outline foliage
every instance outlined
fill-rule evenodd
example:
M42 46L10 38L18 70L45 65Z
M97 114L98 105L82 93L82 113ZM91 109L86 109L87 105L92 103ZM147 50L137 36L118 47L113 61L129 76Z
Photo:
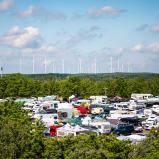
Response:
M137 145L133 145L128 141L123 141L117 140L116 136L112 135L103 135L87 134L87 135L72 137L74 136L59 138L44 138L42 134L44 129L42 123L39 121L33 124L32 123L27 114L22 108L22 104L17 104L11 101L9 102L0 103L0 158L13 159L60 159L122 159L158 159L159 153L159 128L151 131L149 136L146 140L141 143Z
M134 146L134 151L132 151L129 155L130 158L133 159L158 159L159 157L159 128L155 128L157 129L152 129L150 133L148 138L144 141L136 146Z
M133 79L130 80L122 77L116 77L118 78L97 81L87 78L83 79L83 78L73 76L66 79L60 80L51 79L38 81L40 80L33 80L33 79L23 75L17 74L11 74L13 75L4 76L4 77L0 79L0 97L4 98L5 97L28 97L35 96L58 95L64 98L67 98L72 95L81 96L85 98L87 98L92 95L105 95L105 94L110 97L116 96L129 97L133 93L151 93L155 95L159 95L159 77L150 80L146 80L143 76Z
M28 115L21 109L22 105L18 104L16 104L13 102L6 102L4 103L0 103L0 158L14 159L21 158L39 158L39 155L41 152L43 144L40 143L44 140L42 140L42 130L42 126L40 125L32 125L32 123L28 117ZM30 132L33 131L32 133Z

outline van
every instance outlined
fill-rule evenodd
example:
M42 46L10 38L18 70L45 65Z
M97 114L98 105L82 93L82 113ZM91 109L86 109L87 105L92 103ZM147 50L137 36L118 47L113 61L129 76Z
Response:
M130 134L135 131L134 126L132 124L126 125L128 124L118 124L117 129L116 127L113 131L113 133L120 135L118 134Z

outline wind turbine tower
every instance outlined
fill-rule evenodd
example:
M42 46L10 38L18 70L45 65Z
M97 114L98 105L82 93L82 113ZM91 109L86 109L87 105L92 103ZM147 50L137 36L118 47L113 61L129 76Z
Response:
M113 60L111 55L110 60L110 73L113 73L113 65L112 67L113 63Z
M35 64L34 56L33 54L32 65L32 74L36 73L35 72L34 68Z
M65 62L63 58L62 63L62 72L64 75L65 71Z
M82 61L80 57L79 60L79 74L82 73Z
M117 62L118 67L117 65L118 69L117 67L118 72L120 72L120 65L119 56L118 59L118 64Z
M46 75L46 55L44 58L44 72Z
M55 73L55 65L53 60L52 63L52 73Z
M19 73L22 73L22 57L20 57L19 62Z
M94 60L94 72L96 75L97 71L97 68L96 57Z

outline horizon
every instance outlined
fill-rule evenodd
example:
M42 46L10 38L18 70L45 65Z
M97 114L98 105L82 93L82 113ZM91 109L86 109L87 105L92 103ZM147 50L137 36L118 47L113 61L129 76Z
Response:
M159 9L159 0L147 0L141 1L135 0L131 1L125 0L99 0L76 0L78 1L70 0L67 1L63 0L59 1L55 0L35 1L29 0L25 1L15 0L0 0L0 20L1 24L0 37L0 67L4 74L18 73L25 74L47 74L51 73L68 74L90 74L113 73L141 73L145 72L152 73L159 73Z

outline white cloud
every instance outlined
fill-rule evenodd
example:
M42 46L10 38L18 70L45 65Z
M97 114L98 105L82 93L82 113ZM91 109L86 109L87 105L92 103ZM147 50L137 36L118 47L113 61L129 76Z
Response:
M88 11L88 15L91 17L98 17L106 15L113 16L117 16L121 14L121 13L125 11L126 10L114 8L110 6L104 6L104 7L96 9L90 9L92 10Z
M146 45L147 44L140 43L136 44L131 50L134 52L144 52L142 51L153 53L159 53L159 42L152 42L154 43L150 43Z
M31 26L24 28L19 28L18 26L14 26L16 27L11 28L8 33L7 33L0 38L0 44L2 44L17 48L35 48L39 47L40 44L42 39L38 28L35 28Z
M159 42L157 42L149 44L147 48L149 49L147 50L157 53L158 52L159 54Z
M125 52L125 48L119 47L121 48L117 48L116 51L116 53L120 55L121 54Z
M158 32L159 34L159 24L158 24L156 25L152 28L153 33L154 32Z
M11 8L14 3L14 0L2 0L4 1L0 2L0 11L4 11L10 8L10 6Z
M19 12L18 15L22 17L25 17L32 16L36 10L37 9L33 6L29 6L28 9L22 12Z
M23 11L19 11L14 14L15 16L24 18L25 17L30 17L35 18L41 20L65 20L67 16L64 14L60 12L56 12L50 11L42 7L30 6L25 10Z
M131 50L135 52L140 52L144 50L145 49L145 45L143 43L139 43L137 44L134 46L133 46Z
M91 41L95 39L96 38L100 38L102 37L102 33L101 35L98 31L101 29L96 26L93 26L91 27L90 28L86 30L80 29L79 32L78 32L70 37L70 39L66 42L68 46L69 48L69 46L73 47L84 42Z
M47 56L51 56L59 53L59 49L55 47L51 44L43 44L38 48L25 48L21 50L21 54L24 56L28 56L26 57L35 55L38 56L43 56L41 57Z

